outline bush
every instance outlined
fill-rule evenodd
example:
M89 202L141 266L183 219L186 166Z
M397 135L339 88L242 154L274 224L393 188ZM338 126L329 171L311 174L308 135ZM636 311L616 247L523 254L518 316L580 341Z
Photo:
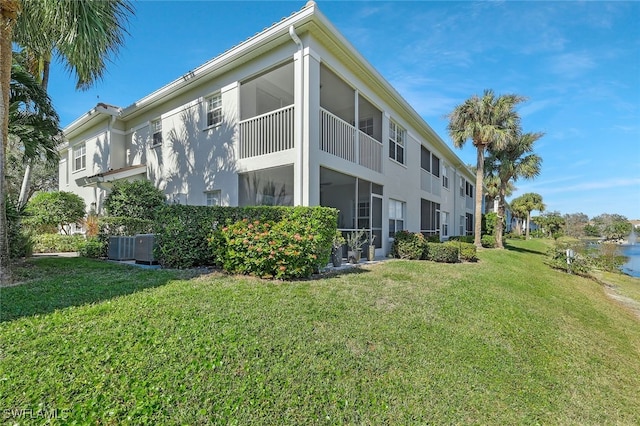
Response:
M81 243L78 251L80 256L90 258L100 258L106 256L106 245L96 237L89 237L82 243Z
M330 257L331 247L337 224L337 210L326 207L269 207L265 206L247 207L236 207L167 205L159 210L154 228L156 247L154 254L159 263L165 267L178 268L186 268L205 265L220 265L218 260L222 254L210 249L209 240L217 238L212 232L242 220L266 222L278 222L286 218L297 223L310 226L319 246L322 247L317 262L319 267L327 264ZM222 245L218 250L225 250Z
M426 258L427 243L425 237L420 233L414 233L405 230L396 232L391 251L394 258L418 260Z
M466 243L470 243L473 244L474 242L474 236L468 236L464 235L466 236L455 236L449 237L448 241L458 241Z
M451 244L435 243L427 243L427 252L428 254L427 259L435 262L448 263L454 263L458 262L459 256L459 252L458 247Z
M585 247L567 243L556 241L555 245L548 249L546 264L553 268L582 275L587 275L591 269L591 257L586 254ZM574 256L571 260L571 264L567 263L567 250L569 249L573 250Z
M459 256L461 261L471 262L475 262L478 260L477 255L477 249L474 244L460 241L455 241L449 240L444 244L453 246L458 248L459 252Z
M55 191L53 192L39 192L28 202L25 211L28 215L25 218L24 223L34 230L43 233L48 231L62 229L66 234L68 225L82 221L85 215L85 202L81 197L74 193L62 191Z
M162 191L155 187L150 181L144 180L139 180L135 181L119 181L115 182L110 192L104 200L104 207L109 216L124 217L143 219L147 219L154 216L156 210L165 205L165 197Z
M498 214L495 212L490 212L482 215L482 233L489 235L494 235L496 226L498 221Z
M24 257L29 257L33 252L33 246L34 244L31 235L31 233L23 228L21 220L22 212L11 202L7 201L6 205L7 227L7 235L9 243L9 256L13 259Z
M496 246L496 241L495 236L491 235L483 235L481 238L481 243L482 247L489 248L495 248Z
M73 252L78 252L85 240L83 235L45 234L40 234L33 237L34 244L33 251L37 253Z
M246 219L224 227L209 239L214 252L218 253L218 261L226 272L282 279L304 278L310 276L319 268L320 264L326 265L326 261L319 262L320 258L328 259L325 253L330 252L330 248L320 242L320 236L315 234L312 226L291 218L285 218L277 222L263 222L256 220L252 222ZM221 242L224 249L220 250Z

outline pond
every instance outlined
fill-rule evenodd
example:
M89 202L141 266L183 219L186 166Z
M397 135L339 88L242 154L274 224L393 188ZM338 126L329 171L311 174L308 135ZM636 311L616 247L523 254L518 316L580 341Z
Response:
M640 277L640 244L634 244L630 245L621 245L620 250L621 254L627 257L628 261L621 268L623 272L629 275L636 277Z

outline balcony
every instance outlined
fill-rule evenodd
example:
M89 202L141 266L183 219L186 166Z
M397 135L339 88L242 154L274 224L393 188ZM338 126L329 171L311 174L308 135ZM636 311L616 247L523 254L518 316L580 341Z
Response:
M380 173L382 172L382 160L383 144L361 130L357 130L354 126L325 109L320 108L320 150L326 152L348 161L365 167Z
M240 138L239 151L239 158L246 158L253 157L290 149L294 147L293 104L282 108L241 121L239 124Z

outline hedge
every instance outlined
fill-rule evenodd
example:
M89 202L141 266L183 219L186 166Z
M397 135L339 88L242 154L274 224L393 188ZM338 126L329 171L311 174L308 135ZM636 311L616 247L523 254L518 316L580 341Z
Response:
M459 252L458 247L453 245L440 243L427 243L428 251L427 260L444 263L454 263L458 262L459 256Z
M317 241L318 250L316 267L325 266L329 261L332 239L335 233L337 224L337 209L325 207L283 207L263 206L241 207L167 205L158 211L154 229L156 246L154 252L155 257L163 267L178 268L186 268L200 266L222 266L221 261L226 245L220 244L213 251L208 244L211 239L223 242L215 232L245 219L249 222L259 221L276 223L286 219L302 226L310 226L309 231Z
M38 234L33 236L33 252L38 253L74 252L78 252L85 240L84 235L69 235L53 233L49 234Z
M477 249L475 245L471 243L459 241L451 240L451 239L443 244L454 246L458 248L459 252L459 256L461 261L471 262L475 262L478 260L477 255Z
M405 259L418 260L426 258L427 242L424 236L420 233L414 233L404 230L396 232L394 236L394 241L391 250L392 256L396 258Z

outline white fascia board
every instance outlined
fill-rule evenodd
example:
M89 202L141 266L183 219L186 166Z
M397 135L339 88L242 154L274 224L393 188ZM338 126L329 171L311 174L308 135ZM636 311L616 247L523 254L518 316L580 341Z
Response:
M118 107L99 103L93 108L72 122L63 130L63 134L66 139L83 130L94 121L98 118L104 118L101 116L105 116L119 117L122 110Z

